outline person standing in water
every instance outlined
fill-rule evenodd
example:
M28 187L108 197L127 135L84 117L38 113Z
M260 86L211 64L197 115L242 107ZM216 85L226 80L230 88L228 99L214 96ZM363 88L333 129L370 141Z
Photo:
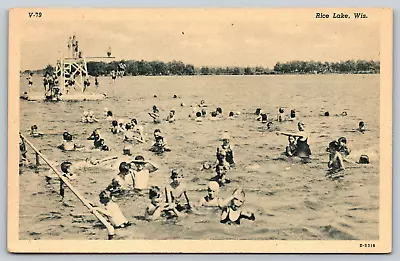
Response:
M298 128L299 132L295 133L278 132L275 134L280 135L290 136L296 138L297 138L296 147L296 156L297 156L303 159L309 159L309 158L311 154L311 150L309 144L309 135L305 130L305 124L299 120L298 124Z

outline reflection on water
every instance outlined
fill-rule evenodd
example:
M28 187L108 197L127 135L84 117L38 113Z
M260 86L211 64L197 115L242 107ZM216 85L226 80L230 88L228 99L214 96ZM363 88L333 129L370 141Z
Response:
M116 119L122 118L126 119L137 118L144 125L148 141L134 147L134 155L141 154L161 167L150 177L150 185L164 186L169 182L170 170L177 167L184 168L189 190L189 197L195 202L205 195L205 185L214 172L200 171L203 162L214 162L216 148L219 144L220 133L224 131L230 132L238 167L228 173L232 183L221 190L221 197L228 197L236 186L242 186L246 192L246 207L253 210L257 218L255 222L245 221L240 227L219 224L219 212L204 211L203 215L191 215L183 220L171 221L147 222L141 218L149 201L147 197L135 195L118 201L127 218L137 224L127 229L118 231L120 239L272 239L288 240L341 239L374 239L378 238L379 185L379 75L314 75L310 76L206 76L184 77L126 77L113 83L107 78L101 78L98 92L106 92L110 98L105 101L52 103L20 101L21 131L26 134L32 124L39 125L39 131L50 134L32 141L48 158L57 164L65 160L76 162L92 157L99 159L114 155L121 156L124 144L121 137L113 136L109 131L110 124L103 117L105 107L113 111ZM98 225L96 220L70 192L66 191L68 201L73 207L63 206L57 193L57 184L46 185L44 177L48 170L42 170L38 175L32 170L25 170L20 177L20 239L104 239L106 235L105 229ZM284 107L286 112L295 109L306 124L311 135L312 163L300 165L297 161L279 160L287 142L285 137L276 135L257 122L253 113L258 106L267 112L269 117L276 117L279 107ZM328 155L325 150L330 141L346 135L354 160L362 154L369 154L372 165L347 165L345 180L340 182L328 180L324 175L327 168ZM73 184L90 200L97 203L99 192L106 187L117 172L118 162L100 167L82 169ZM62 132L69 131L77 142L90 147L87 137L98 126L111 152L93 152L89 150L65 153L55 148L62 141ZM235 120L226 119L218 121L204 120L201 124L188 120L188 115L191 111L190 104L199 103L202 98L207 102L209 111L221 106L226 117L230 111L238 111L242 114ZM147 151L152 143L152 134L155 128L161 128L172 151L162 157L154 156ZM170 109L175 109L177 121L173 124L165 123L154 125L147 114L153 105L158 105L162 117L166 117ZM93 110L101 122L90 125L80 123L84 110ZM296 131L296 122L276 124L281 131ZM361 120L365 121L368 130L364 135L353 131ZM28 89L23 77L21 91ZM336 116L345 110L349 113L346 117ZM330 111L330 117L319 116L326 111ZM43 86L35 86L33 91L41 91ZM34 157L30 150L29 158ZM172 98L175 93L179 98Z

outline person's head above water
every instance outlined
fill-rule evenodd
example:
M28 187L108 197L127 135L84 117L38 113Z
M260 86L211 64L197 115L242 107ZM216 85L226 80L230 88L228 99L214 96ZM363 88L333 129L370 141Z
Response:
M241 207L243 204L245 200L245 193L240 187L233 192L232 199L233 197L231 207L235 210Z
M154 204L158 203L159 198L160 200L161 195L161 191L159 187L157 186L151 186L151 188L149 190L149 199L152 200L153 205Z
M63 163L62 161L61 168L62 172L65 173L69 173L70 168L72 165L72 163L68 161L64 161Z
M327 110L324 114L324 116L330 116L329 110L328 112Z
M31 128L31 130L37 130L38 129L37 125L32 125Z
M211 112L211 116L214 117L218 116L217 115L217 113L218 112L215 111Z
M202 116L201 112L196 112L196 117L201 117Z
M291 144L295 143L295 139L296 140L293 136L288 136L288 142Z
M261 112L262 111L261 108L257 108L255 112L256 115L259 115Z
M99 202L103 204L104 204L108 203L111 199L112 198L111 193L110 191L104 190L99 194Z
M170 177L172 181L175 185L179 185L181 182L181 181L184 177L182 170L174 169L171 171L171 175Z
M347 144L347 139L344 137L340 137L338 140L339 145L343 144Z
M131 119L131 124L135 125L134 126L138 124L138 123L136 118L132 118L134 119Z
M220 188L219 184L216 181L212 181L208 183L208 198L211 199L215 198L218 195Z
M112 117L113 115L112 111L107 111L107 116Z
M125 162L121 162L119 166L119 170L121 173L125 173L129 172L129 171L131 167L129 163Z
M115 120L112 121L112 126L114 127L118 126L118 122Z
M233 117L234 116L234 112L230 111L229 113L229 117Z
M123 151L123 155L127 155L130 156L132 155L132 151L131 146L127 145L128 146L124 146Z
M290 117L293 118L297 117L296 116L296 113L294 109L292 109L290 113Z
M279 108L279 113L284 113L284 109L283 108Z
M299 131L304 131L306 124L305 126L304 122L300 121L298 123L298 127Z
M217 113L222 114L222 108L218 107L216 110Z

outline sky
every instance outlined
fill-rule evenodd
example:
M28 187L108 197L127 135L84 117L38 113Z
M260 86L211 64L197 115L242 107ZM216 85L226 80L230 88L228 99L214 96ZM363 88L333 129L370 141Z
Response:
M294 60L335 61L356 59L379 60L380 48L380 15L367 9L368 19L315 19L316 10L286 9L156 9L80 10L67 9L63 11L44 10L42 19L20 19L21 70L42 68L49 64L54 65L59 57L67 54L67 44L69 36L75 34L85 56L105 56L107 48L111 46L112 54L118 60L154 60L167 61L178 60L198 66L258 66L273 67L276 63ZM321 10L332 15L334 10ZM353 11L346 11L349 15L353 16Z

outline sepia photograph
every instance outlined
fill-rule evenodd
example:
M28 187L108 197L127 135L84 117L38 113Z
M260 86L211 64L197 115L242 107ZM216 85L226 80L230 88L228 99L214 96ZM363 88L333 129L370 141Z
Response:
M44 252L195 253L290 253L294 252L323 253L391 253L392 205L392 10L387 8L284 8L188 8L86 9L16 8L9 12L9 103L8 243L10 252Z

